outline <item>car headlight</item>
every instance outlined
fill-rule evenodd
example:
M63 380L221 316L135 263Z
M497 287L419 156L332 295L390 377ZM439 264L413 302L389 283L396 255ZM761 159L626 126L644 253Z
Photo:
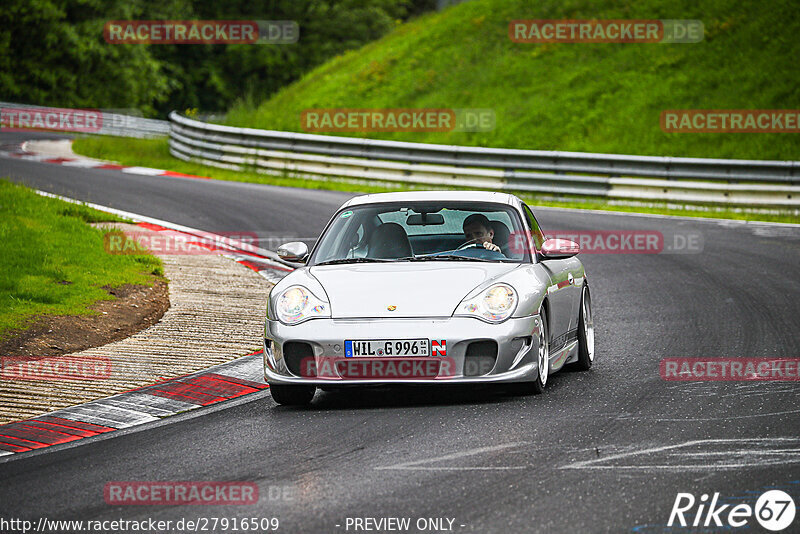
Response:
M277 299L275 309L277 317L281 322L290 325L297 324L310 319L325 317L330 317L330 307L328 303L318 298L309 290L302 286L292 286L284 291Z
M466 299L459 304L454 315L476 317L487 322L498 323L508 319L513 313L517 305L518 299L516 291L509 285L502 283L491 286L476 296L469 299Z

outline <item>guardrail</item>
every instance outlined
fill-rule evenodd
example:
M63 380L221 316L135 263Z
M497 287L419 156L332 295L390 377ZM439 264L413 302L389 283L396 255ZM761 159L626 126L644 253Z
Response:
M143 138L168 136L170 128L170 121L151 119L101 110L102 119L101 126L98 131L91 132L96 134L127 137ZM67 109L12 103L0 102L0 108L24 109L39 110Z
M641 156L473 147L388 141L231 127L193 120L171 112L169 142L171 155L181 159L233 170L254 170L261 173L325 180L334 179L486 188L501 190L568 195L583 195L619 199L793 208L800 206L800 161L761 161Z

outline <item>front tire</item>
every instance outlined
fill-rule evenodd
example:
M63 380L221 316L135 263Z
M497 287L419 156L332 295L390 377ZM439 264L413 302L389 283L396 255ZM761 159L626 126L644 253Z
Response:
M583 371L591 369L594 359L595 352L594 343L594 326L591 305L591 297L588 287L584 286L581 298L578 326L578 360L570 366L576 370Z
M309 404L315 395L316 389L314 386L295 385L277 385L270 385L270 391L273 399L277 404L287 406L303 406Z
M541 325L539 331L537 357L537 376L535 380L531 382L518 383L515 389L519 394L527 395L543 393L549 376L549 328L546 311L542 308L540 315Z

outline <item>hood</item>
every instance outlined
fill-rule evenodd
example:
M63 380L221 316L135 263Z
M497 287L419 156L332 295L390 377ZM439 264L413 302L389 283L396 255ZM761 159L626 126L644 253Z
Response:
M518 264L506 263L404 263L360 264L311 267L309 271L322 285L330 301L332 318L366 318L450 317L458 304L477 286L516 268ZM395 311L388 311L390 306L396 306Z

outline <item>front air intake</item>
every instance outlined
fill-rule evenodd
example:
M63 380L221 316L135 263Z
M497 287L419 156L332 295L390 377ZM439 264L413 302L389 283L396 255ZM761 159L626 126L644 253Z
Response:
M315 359L312 346L308 343L304 342L290 341L283 344L283 356L289 372L296 376L305 378L317 376Z
M464 363L464 376L480 376L488 374L494 367L497 359L498 347L496 341L490 340L470 342L467 348Z

